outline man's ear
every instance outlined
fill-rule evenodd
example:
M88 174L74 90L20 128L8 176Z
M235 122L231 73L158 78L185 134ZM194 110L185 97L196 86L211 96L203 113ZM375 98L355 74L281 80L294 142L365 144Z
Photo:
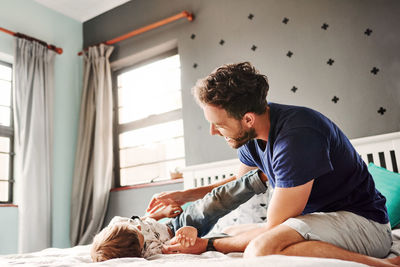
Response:
M254 126L255 120L255 114L251 112L246 113L243 117L242 120L242 121L246 126L250 128Z

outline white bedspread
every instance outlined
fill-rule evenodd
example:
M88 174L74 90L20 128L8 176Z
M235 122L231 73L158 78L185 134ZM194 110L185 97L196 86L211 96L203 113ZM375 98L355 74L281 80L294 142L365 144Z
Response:
M276 255L253 258L242 258L242 253L233 253L225 254L217 252L206 252L200 255L179 254L171 255L156 255L148 259L136 258L127 258L115 259L99 263L92 263L89 253L90 246L76 246L76 247L64 249L53 248L47 249L34 253L7 255L0 257L0 266L52 266L129 266L148 267L152 266L159 267L166 267L170 266L177 267L219 267L223 266L236 267L241 267L246 266L250 267L265 266L322 266L326 267L335 266L366 266L357 263L331 259L285 256ZM390 256L400 255L400 228L393 231L394 242Z

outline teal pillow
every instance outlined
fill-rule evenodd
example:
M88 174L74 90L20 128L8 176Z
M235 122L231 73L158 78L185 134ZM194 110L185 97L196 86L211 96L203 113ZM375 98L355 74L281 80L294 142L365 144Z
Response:
M377 166L371 162L368 166L368 170L371 174L374 180L377 189L385 196L387 201L386 205L388 212L389 218L392 228L393 228L400 223L400 174L392 172L384 168Z

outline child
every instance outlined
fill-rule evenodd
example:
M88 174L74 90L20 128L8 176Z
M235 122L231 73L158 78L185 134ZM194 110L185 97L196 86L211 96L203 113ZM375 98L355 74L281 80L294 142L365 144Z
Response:
M163 244L169 241L173 244L180 243L184 246L194 245L195 240L197 236L197 229L190 226L184 226L176 231L176 235L172 240L173 232L166 224L155 221L167 217L176 217L182 209L179 205L169 205L156 213L140 218L136 216L129 218L115 216L108 225L98 234L94 238L91 251L92 260L95 262L103 261L114 258L127 257L142 257L147 258L155 254L160 254L162 249Z
M130 218L114 217L108 226L95 236L91 251L91 256L94 262L108 260L113 258L128 257L142 257L147 258L152 255L161 253L163 245L168 243L173 244L179 243L185 247L194 245L197 237L206 235L212 228L219 218L233 210L256 194L264 193L268 187L263 183L258 174L258 170L254 170L249 172L242 177L212 190L212 191L201 199L194 202L184 211L174 203L147 217L140 218L136 216ZM165 224L155 221L165 217L176 217Z

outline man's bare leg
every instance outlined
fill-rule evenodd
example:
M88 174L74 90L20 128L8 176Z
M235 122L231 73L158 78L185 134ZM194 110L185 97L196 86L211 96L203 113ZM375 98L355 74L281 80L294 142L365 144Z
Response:
M269 255L275 254L295 256L303 256L325 258L331 258L362 263L371 266L400 266L400 257L389 259L380 259L356 253L340 248L331 244L319 241L306 241L298 232L287 226L283 225L280 225L264 233L251 241L245 250L244 257L249 257Z
M265 223L247 223L249 224L241 224L229 226L223 229L222 232L228 235L233 236L240 234L244 232L249 231L253 229L262 227L263 226L261 225Z
M390 260L376 258L352 252L324 242L316 241L304 241L290 246L282 251L282 255L298 255L302 254L302 256L316 257L331 258L344 260L357 262L366 264L370 266L399 266L400 262L400 257L397 257Z

